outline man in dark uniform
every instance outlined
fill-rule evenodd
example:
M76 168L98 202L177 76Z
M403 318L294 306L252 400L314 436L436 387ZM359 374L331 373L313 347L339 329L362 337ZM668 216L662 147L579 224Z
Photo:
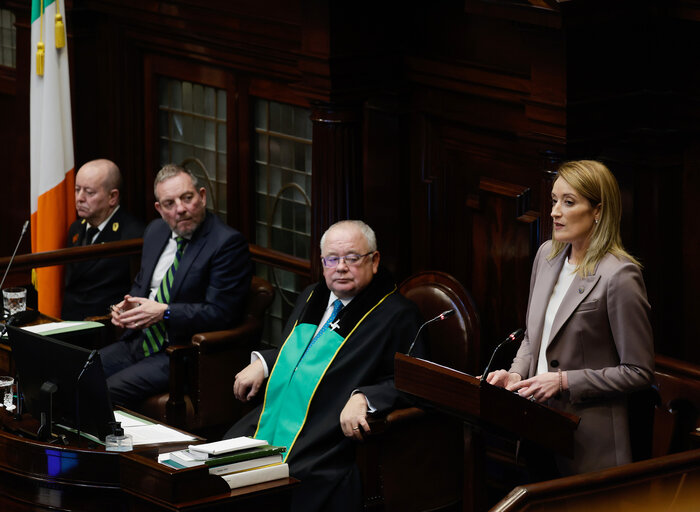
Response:
M73 247L138 238L142 236L145 225L120 207L121 173L115 163L105 159L98 159L84 164L77 173L75 183L75 200L78 219L69 228L66 247ZM109 305L119 302L129 289L132 278L130 257L116 257L81 261L67 264L65 268L65 286L61 317L65 320L82 320L87 317L105 315L109 313Z
M289 464L291 475L301 480L301 484L293 493L291 509L299 512L362 510L362 495L358 469L355 464L355 441L370 429L366 419L368 414L385 412L406 403L393 384L394 353L406 351L417 333L420 323L417 307L398 293L395 283L388 271L380 267L375 235L371 228L361 221L343 221L332 225L320 239L324 279L308 288L299 296L283 334L284 343L280 349L254 353L251 364L236 375L234 391L237 398L246 402L256 395L266 379L264 402L230 429L226 437L250 435L287 448L285 461Z

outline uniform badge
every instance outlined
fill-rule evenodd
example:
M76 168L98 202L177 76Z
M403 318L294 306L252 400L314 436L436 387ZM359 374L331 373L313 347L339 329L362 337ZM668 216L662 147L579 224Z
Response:
M119 224L118 222L114 222L112 225L112 228L113 232L117 232L119 228Z
M86 219L83 218L81 221L81 225L84 225L86 223Z

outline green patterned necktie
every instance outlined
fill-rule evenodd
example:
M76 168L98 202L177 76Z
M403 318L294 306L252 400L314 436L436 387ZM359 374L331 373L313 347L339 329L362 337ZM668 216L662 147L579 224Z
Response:
M166 304L170 302L170 291L174 279L174 275L178 268L187 240L182 237L176 237L177 248L175 257L173 262L160 283L155 299L158 302ZM161 321L145 329L142 345L145 357L152 355L162 350L165 341L166 331L164 322Z

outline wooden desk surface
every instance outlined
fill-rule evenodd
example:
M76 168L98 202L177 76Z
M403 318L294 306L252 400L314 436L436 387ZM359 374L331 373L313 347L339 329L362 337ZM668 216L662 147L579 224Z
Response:
M291 491L299 481L289 478L231 490L222 478L209 474L206 467L175 470L157 462L157 453L185 448L188 443L173 443L156 446L137 447L134 451L125 453L107 452L104 447L68 436L66 446L59 441L51 443L37 441L23 436L20 422L4 410L0 408L0 510L72 510L109 512L158 510L181 511L197 510L204 511L224 508L242 512L258 510L287 510Z

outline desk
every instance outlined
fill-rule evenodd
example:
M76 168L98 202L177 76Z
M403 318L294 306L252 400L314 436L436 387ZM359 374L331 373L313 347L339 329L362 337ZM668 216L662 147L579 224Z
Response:
M139 511L222 511L251 512L260 510L279 511L287 509L291 490L299 483L293 477L231 490L221 477L209 475L205 467L174 470L158 463L156 458L159 451L169 451L187 447L182 444L140 447L129 453L106 452L101 445L88 447L84 440L79 444L75 438L68 438L68 445L59 445L36 441L22 436L18 428L21 424L4 410L0 408L0 511L72 510L108 512Z

